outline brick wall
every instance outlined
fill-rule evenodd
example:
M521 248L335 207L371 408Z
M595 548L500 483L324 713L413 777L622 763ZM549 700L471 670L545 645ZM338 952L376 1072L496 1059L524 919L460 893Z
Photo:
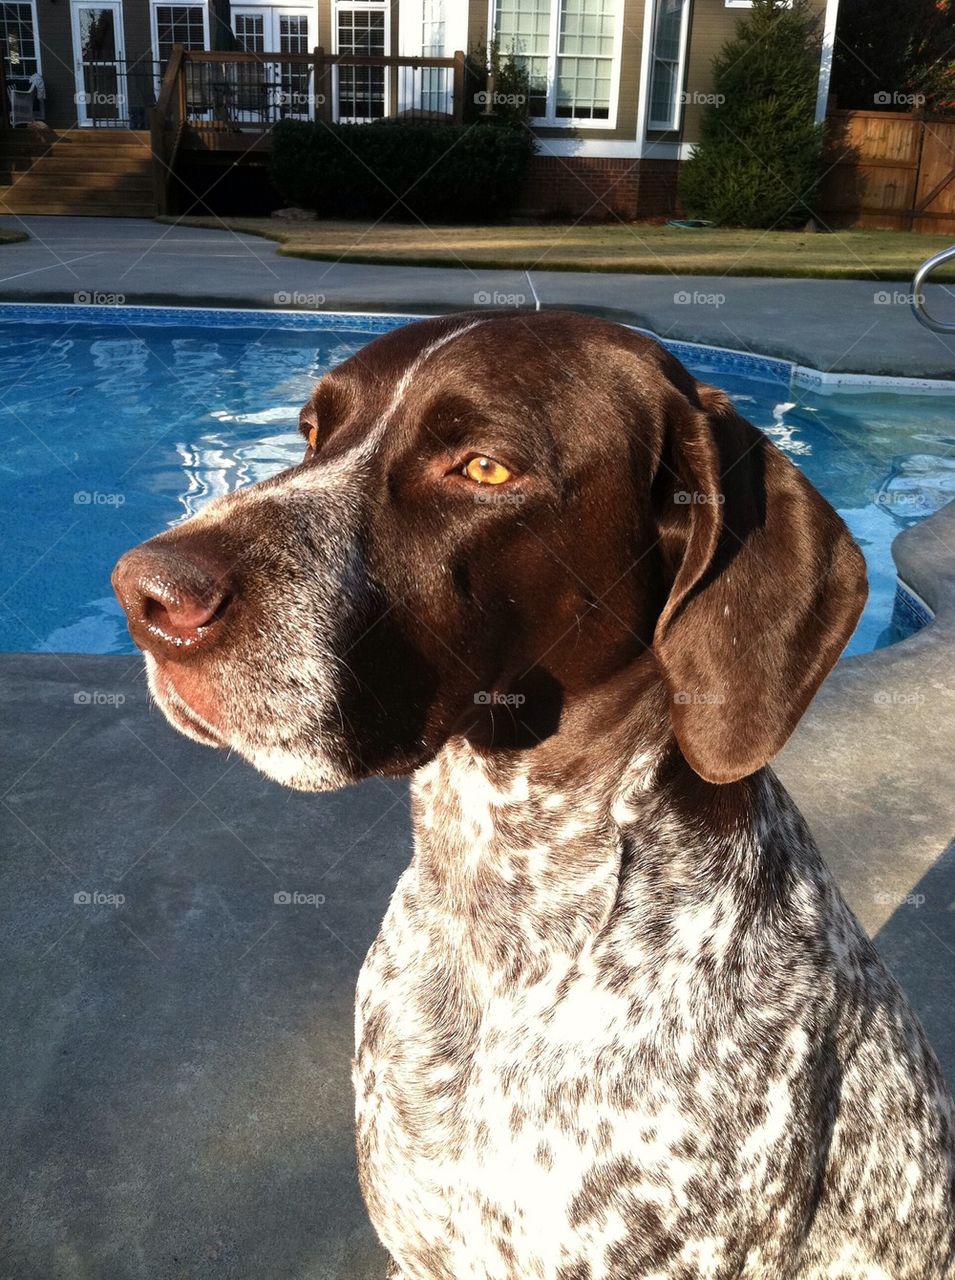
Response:
M634 220L674 216L677 211L676 193L678 162L667 160L585 157L558 157L538 155L533 158L517 209L518 214L597 221Z

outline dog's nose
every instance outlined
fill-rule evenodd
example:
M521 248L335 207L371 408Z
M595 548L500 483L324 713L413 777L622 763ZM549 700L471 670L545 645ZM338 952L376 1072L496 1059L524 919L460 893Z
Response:
M127 615L131 635L139 648L171 657L191 651L209 642L219 631L234 597L235 590L228 568L206 553L198 554L174 545L151 546L147 543L125 554L116 565L112 577L113 587Z

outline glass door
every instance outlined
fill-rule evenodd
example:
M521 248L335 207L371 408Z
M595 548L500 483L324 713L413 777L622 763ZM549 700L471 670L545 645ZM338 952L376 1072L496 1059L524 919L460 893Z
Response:
M80 125L122 127L128 124L128 108L121 0L71 0L71 15L75 68L77 119Z
M261 63L256 65L240 96L241 118L271 120L289 117L307 119L314 115L310 85L312 69L309 63L292 64L270 61L267 55L278 53L308 53L310 48L309 9L274 6L236 6L232 7L232 21L238 47L248 52L265 55Z

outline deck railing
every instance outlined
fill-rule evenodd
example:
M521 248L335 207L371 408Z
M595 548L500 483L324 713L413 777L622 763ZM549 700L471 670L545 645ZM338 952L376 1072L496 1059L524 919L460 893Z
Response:
M165 81L176 80L172 95L180 104L186 125L200 129L260 131L285 118L364 122L398 118L444 119L460 123L464 114L466 59L462 52L450 57L387 57L329 54L319 47L310 53L208 52L182 50L179 60L170 62Z
M168 213L170 184L178 152L187 131L205 138L208 146L227 144L229 134L263 135L283 119L353 122L429 120L460 124L464 118L468 65L462 51L450 57L397 57L327 54L322 48L296 53L190 51L176 45L168 63L159 98L150 118L151 142L156 161L158 211Z

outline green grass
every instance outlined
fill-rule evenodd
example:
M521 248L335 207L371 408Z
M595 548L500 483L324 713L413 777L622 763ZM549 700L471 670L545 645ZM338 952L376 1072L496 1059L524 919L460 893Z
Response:
M924 259L952 243L947 236L863 229L822 232L751 231L723 228L687 230L653 224L427 227L391 223L323 222L289 223L267 218L184 217L160 220L184 225L257 234L278 242L280 254L302 258L371 264L664 274L851 279L907 282ZM954 267L932 278L955 280Z

